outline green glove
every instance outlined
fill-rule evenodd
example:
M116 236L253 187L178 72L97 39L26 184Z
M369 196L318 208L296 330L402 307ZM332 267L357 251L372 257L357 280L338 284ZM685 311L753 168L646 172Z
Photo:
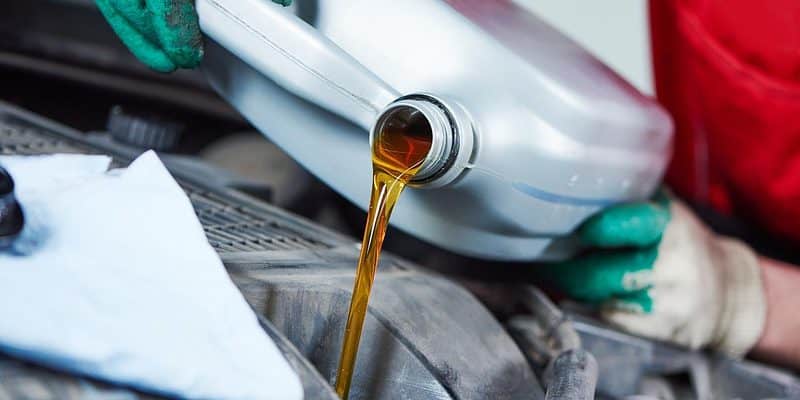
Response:
M138 59L151 68L160 72L171 72L178 68L195 68L200 62L203 55L203 43L193 0L95 0L98 7L113 29L123 42ZM274 0L274 2L288 6L292 0Z
M581 243L593 249L572 260L539 267L536 272L539 277L571 297L592 304L601 304L612 301L618 306L634 308L639 311L648 312L652 311L652 300L647 290L653 285L650 277L654 263L658 255L658 244L670 219L670 201L666 193L660 192L650 202L631 203L612 207L592 217L583 224L577 233Z

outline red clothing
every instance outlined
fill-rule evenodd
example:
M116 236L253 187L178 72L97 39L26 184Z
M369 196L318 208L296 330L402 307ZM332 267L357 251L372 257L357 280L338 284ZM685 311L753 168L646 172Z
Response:
M721 212L733 214L800 245L800 0L651 0L650 11L656 91L658 99L672 114L676 127L675 153L667 177L668 184L682 197L710 205Z

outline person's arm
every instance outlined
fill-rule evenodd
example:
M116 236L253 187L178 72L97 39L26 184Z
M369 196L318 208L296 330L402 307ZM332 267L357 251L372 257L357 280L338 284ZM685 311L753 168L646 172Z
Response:
M800 309L800 267L761 257L760 262L767 303L767 317L764 330L760 338L751 352L752 357L800 370L800 318L798 313Z

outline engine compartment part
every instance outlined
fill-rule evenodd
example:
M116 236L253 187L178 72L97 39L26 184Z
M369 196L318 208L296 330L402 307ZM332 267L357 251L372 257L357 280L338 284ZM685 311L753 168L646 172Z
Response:
M181 124L156 115L139 112L117 105L111 108L107 123L107 130L114 139L122 143L138 147L142 149L152 149L160 151L169 151L176 146L185 127Z
M598 374L598 365L592 354L581 348L581 341L570 320L539 290L532 286L517 287L515 296L528 313L510 318L506 323L509 330L546 386L546 399L577 400L594 400Z
M295 209L305 206L306 208L319 207L313 200L312 176L272 143L264 139L260 133L252 131L234 133L224 137L206 146L199 155L201 159L263 186L268 189L278 188L271 193L270 203L285 209Z
M10 174L0 166L0 249L8 247L22 230L24 222L24 216L14 194L14 182Z

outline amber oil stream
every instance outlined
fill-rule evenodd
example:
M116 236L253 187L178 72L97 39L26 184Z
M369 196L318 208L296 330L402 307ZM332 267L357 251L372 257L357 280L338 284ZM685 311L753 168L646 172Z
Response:
M430 126L425 118L417 111L403 110L385 123L376 133L373 139L372 154L373 173L371 194L366 225L362 242L353 291L345 330L336 383L336 392L343 399L347 399L354 370L359 344L368 306L368 302L378 265L379 256L391 213L404 188L420 169L430 149L432 138Z

